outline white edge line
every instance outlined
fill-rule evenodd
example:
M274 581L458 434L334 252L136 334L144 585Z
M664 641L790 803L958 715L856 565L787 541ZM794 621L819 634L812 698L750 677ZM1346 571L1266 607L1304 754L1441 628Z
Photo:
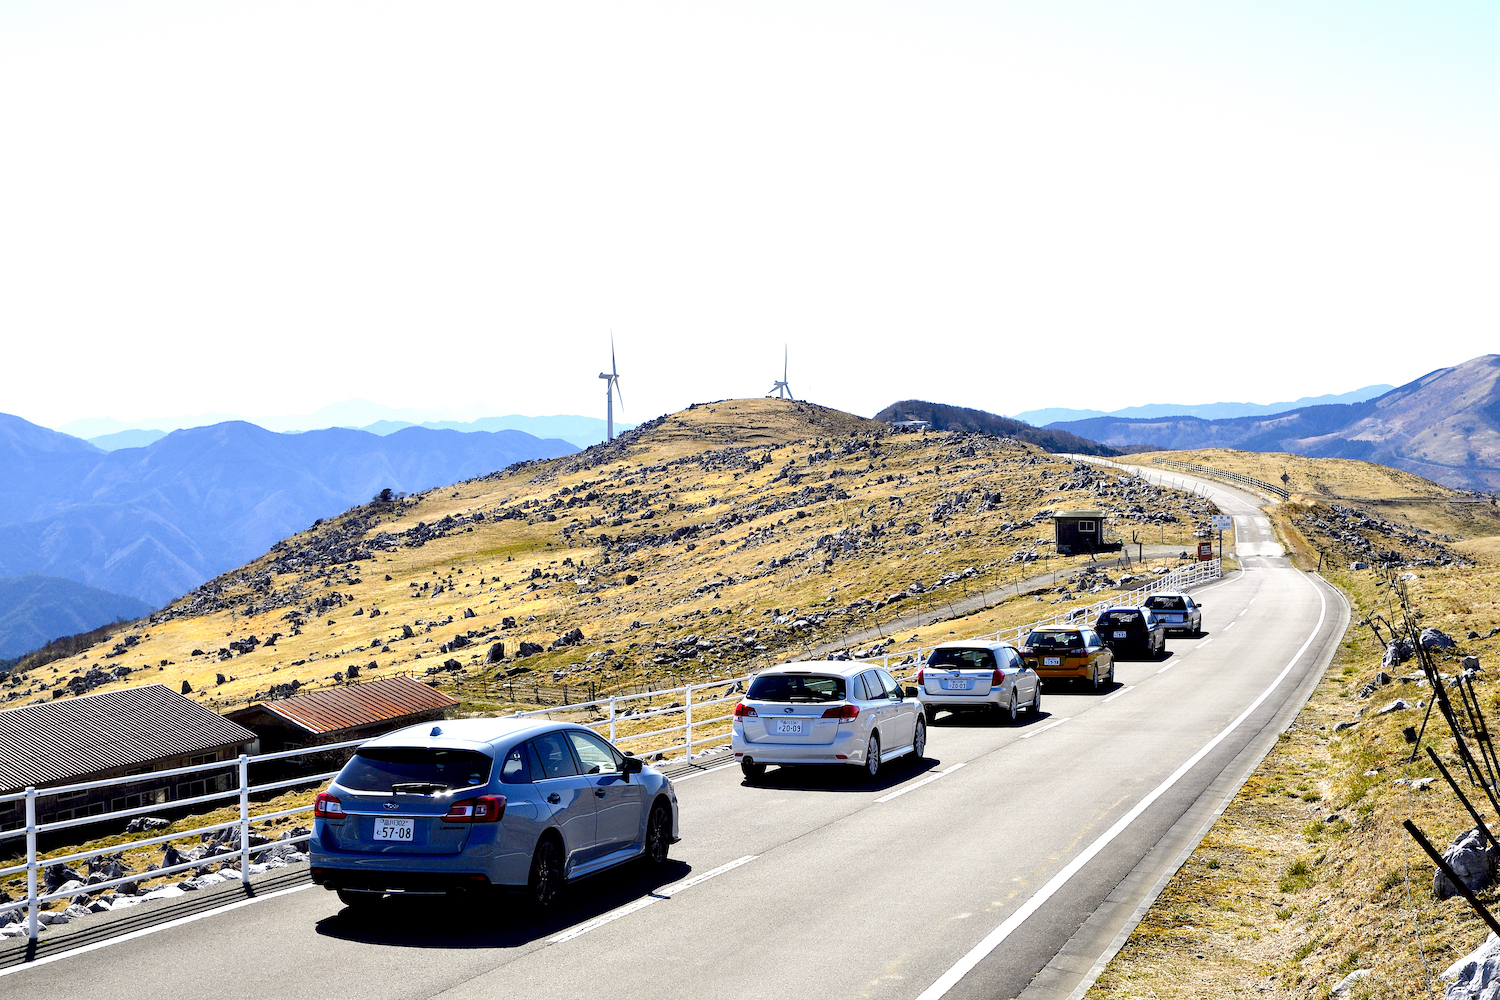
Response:
M1064 723L1070 720L1073 717L1065 717L1042 727L1035 729L1021 735L1019 739L1027 739L1039 735Z
M141 938L148 935L171 929L246 906L317 887L312 882L237 901L220 907L172 920L156 926L150 927L53 955L45 956L32 961L0 970L0 977L35 968L65 959Z
M876 804L884 803L939 779L965 766L966 762L959 762L946 769L934 773L874 800Z
M1102 699L1101 704L1109 702L1127 693L1136 687L1133 685L1124 688Z
M1320 589L1311 584L1320 599L1320 616L1308 638L1272 682L1240 715L1176 769L1173 773L1061 870L1015 912L975 946L936 981L918 996L917 1000L937 1000L946 994L1067 883L1091 860L1245 721L1273 692L1292 670L1314 641L1326 618L1327 598Z
M547 944L557 944L569 941L663 900L668 899L689 888L755 860L758 856L751 855L742 857L704 873L670 885L569 929L548 939Z

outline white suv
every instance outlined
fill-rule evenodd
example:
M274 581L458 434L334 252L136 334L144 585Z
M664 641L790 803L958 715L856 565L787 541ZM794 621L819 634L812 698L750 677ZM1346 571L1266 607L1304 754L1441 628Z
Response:
M926 748L926 723L912 687L903 689L886 670L854 661L812 661L781 665L757 675L734 712L732 748L748 781L760 779L767 765L833 764L862 766L871 779L877 775L882 763L909 753L920 760Z
M939 710L959 711L976 709L999 715L1014 723L1022 706L1032 715L1040 713L1040 683L1036 672L1026 664L1016 649L1009 644L954 641L937 645L917 675L918 699L929 723Z

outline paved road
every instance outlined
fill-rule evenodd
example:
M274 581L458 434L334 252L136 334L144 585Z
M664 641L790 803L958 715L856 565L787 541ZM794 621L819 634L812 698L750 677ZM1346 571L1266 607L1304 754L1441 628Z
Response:
M520 995L539 998L867 997L888 998L1066 997L1082 988L1299 708L1343 633L1348 613L1336 592L1270 554L1275 543L1252 500L1215 487L1240 524L1245 571L1201 590L1208 636L1172 639L1164 661L1122 663L1110 692L1047 691L1041 718L1018 727L939 719L930 736L929 761L892 767L873 788L854 776L775 771L758 787L745 786L734 766L679 778L683 838L666 877L648 885L637 870L606 875L576 886L562 913L537 926L501 904L474 909L434 904L395 906L375 918L344 911L334 895L285 875L261 886L259 899L222 913L205 896L177 924L140 924L140 936L116 945L101 930L76 939L104 945L78 955L47 946L48 963L0 969L0 996L217 998L226 993L289 998L469 998Z

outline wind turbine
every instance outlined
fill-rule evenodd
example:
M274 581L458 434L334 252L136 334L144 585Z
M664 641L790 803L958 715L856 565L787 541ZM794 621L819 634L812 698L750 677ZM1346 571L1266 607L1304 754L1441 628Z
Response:
M784 345L784 364L783 379L775 382L770 390L767 394L768 397L775 393L779 398L783 398L795 400L787 380L787 362L788 362L786 345Z
M611 332L611 373L600 373L598 377L606 381L607 441L612 441L614 436L613 429L613 406L615 395L619 396L621 407L623 411L623 396L619 388L619 375L615 358L615 351Z

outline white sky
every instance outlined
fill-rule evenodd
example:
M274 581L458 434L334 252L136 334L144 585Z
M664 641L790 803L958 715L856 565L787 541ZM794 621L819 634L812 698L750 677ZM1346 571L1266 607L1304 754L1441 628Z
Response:
M8 365L0 410L54 426L82 416L305 413L352 396L397 406L602 415L602 371L614 329L630 422L706 399L765 393L788 345L797 395L864 414L914 396L1008 413L1044 406L1110 408L1156 401L1279 400L1408 379L1495 349L1500 220L1500 7L1491 2L871 3L161 3L0 2L0 332Z

